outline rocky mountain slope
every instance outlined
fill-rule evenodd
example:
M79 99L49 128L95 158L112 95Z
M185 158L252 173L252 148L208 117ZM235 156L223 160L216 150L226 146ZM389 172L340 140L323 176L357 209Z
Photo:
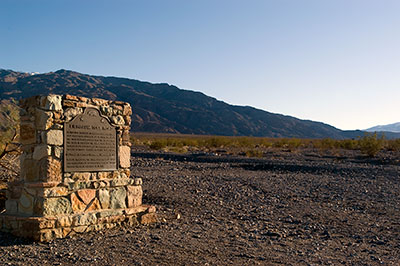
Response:
M380 125L372 127L368 129L366 129L366 131L371 132L379 131L394 132L400 133L400 122L397 122L399 123L395 123L386 125Z
M105 98L106 99L128 101L132 106L134 111L133 120L133 131L149 132L222 135L242 136L287 137L310 138L353 138L364 134L360 131L343 131L326 124L273 113L247 106L233 106L199 92L179 89L175 86L164 83L154 84L126 78L108 77L87 75L71 71L63 70L41 74L22 73L9 70L0 70L0 100L12 98L18 99L35 95L52 93L59 94L70 94L80 96Z

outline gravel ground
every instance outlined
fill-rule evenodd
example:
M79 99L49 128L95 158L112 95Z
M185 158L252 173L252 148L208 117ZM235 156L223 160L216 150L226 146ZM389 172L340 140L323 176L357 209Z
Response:
M302 153L272 153L262 159L254 159L218 156L206 154L176 155L147 152L134 152L132 159L133 175L144 178L144 203L156 205L160 222L154 225L131 228L126 227L57 240L47 243L36 243L16 238L0 232L0 265L218 265L376 265L380 264L395 265L400 264L400 162L393 156L371 160L354 156L339 157Z

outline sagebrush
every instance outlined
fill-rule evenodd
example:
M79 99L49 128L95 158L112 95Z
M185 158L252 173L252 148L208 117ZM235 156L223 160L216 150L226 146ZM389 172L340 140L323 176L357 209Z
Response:
M348 150L358 150L363 154L371 157L376 156L381 150L400 151L400 139L388 140L383 136L379 136L375 133L366 133L364 136L357 139L351 139L339 140L327 138L323 139L276 138L248 137L212 136L189 135L169 134L145 134L133 134L132 141L133 145L146 146L154 150L160 150L180 152L201 150L206 151L220 151L226 149L236 151L237 154L244 154L250 157L262 157L265 150L280 150L292 152L304 149L315 149L323 151Z

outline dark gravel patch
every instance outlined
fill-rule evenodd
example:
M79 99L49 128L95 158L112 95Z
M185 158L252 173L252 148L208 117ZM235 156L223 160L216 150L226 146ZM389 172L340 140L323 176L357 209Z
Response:
M181 155L144 152L132 154L133 175L144 178L144 202L156 205L160 218L160 224L135 228L122 228L76 236L72 238L56 240L49 243L36 243L15 238L4 233L0 234L0 265L38 265L264 265L363 265L396 264L400 261L400 167L395 158L382 160L353 157L325 157L303 154L275 154L263 159L253 159L234 157L220 157L207 154Z

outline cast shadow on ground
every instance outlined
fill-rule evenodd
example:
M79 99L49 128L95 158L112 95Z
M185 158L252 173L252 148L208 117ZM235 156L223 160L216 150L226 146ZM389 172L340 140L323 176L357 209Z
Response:
M0 247L4 247L18 245L29 245L33 243L34 243L34 241L30 239L25 238L17 237L9 233L4 232L0 232Z

